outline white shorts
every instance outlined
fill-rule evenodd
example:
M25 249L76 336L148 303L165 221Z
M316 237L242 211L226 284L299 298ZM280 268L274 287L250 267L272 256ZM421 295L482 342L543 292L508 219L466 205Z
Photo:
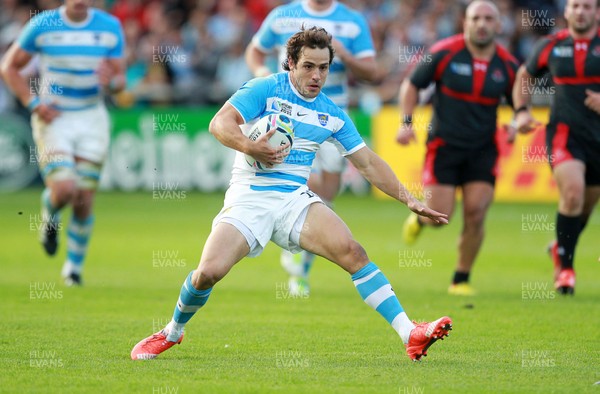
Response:
M310 204L322 202L320 198L305 185L292 192L288 193L273 191L257 191L251 190L249 185L232 184L226 193L223 208L213 221L213 229L219 222L225 222L234 225L246 238L251 249L248 256L255 257L261 254L268 241L271 240L281 247L294 253L300 252L299 237ZM257 242L251 242L248 236L248 230Z
M76 111L64 111L49 124L42 121L37 114L33 114L31 120L33 135L36 145L40 166L45 166L52 158L55 152L72 159L77 157L99 164L103 163L108 153L110 132L110 124L108 112L102 103L92 108Z
M313 168L313 172L319 172L324 171L334 173L342 173L345 167L346 161L344 157L340 154L336 146L330 142L326 141L322 143L320 148L317 152L314 163Z

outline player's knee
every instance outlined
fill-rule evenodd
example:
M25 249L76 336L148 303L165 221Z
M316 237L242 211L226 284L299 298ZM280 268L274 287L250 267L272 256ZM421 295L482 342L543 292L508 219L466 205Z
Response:
M205 265L198 268L194 273L191 280L193 286L198 290L205 290L214 286L223 276L217 270L209 268Z
M479 228L483 227L484 222L486 213L486 209L479 207L473 207L475 208L465 209L464 214L464 222L465 226L468 226L474 228Z
M584 201L584 189L579 187L575 186L571 188L568 188L562 193L561 198L561 211L568 214L575 215L581 213L583 209Z
M363 266L369 262L367 254L365 250L359 243L352 239L350 239L345 246L343 255L340 257L342 266L347 267L351 269L356 266Z
M55 199L59 206L65 205L69 203L75 198L76 194L76 186L74 181L65 181L61 182L57 182L52 185L52 193Z

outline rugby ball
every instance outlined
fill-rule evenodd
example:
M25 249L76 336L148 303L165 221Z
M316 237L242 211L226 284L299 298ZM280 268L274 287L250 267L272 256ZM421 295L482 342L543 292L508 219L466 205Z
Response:
M269 142L271 146L278 147L289 143L289 146L286 150L286 154L289 153L293 143L294 134L292 121L288 116L280 114L272 114L261 118L253 125L249 129L247 136L250 140L255 141L262 135L272 129L276 129L276 132L270 137ZM265 169L266 165L259 162L250 155L245 154L245 158L248 165L257 169Z

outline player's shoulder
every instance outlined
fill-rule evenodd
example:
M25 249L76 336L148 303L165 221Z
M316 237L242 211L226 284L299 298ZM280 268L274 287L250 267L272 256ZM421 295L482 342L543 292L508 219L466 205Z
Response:
M316 103L318 107L318 112L342 119L346 113L326 94L321 91L317 97L317 101Z
M568 29L563 29L556 32L541 37L538 41L536 45L544 47L551 45L555 45L560 42L564 41L570 38L570 33Z
M438 41L431 46L430 51L431 53L444 52L456 52L460 50L465 48L465 42L463 34L457 34L452 36L451 36Z
M504 61L507 61L516 65L519 63L515 56L512 55L509 50L502 45L500 44L496 44L496 52L499 57Z
M253 78L245 82L242 86L242 88L250 88L256 91L261 91L267 93L278 90L276 86L281 86L284 82L281 74L285 75L285 73L276 73L263 77L259 77Z
M103 10L96 8L91 8L90 11L94 13L94 22L108 27L114 27L112 28L120 27L120 22L118 18L111 14Z
M338 2L336 7L335 14L339 17L346 20L363 21L367 22L365 16L357 10L350 7L344 3Z

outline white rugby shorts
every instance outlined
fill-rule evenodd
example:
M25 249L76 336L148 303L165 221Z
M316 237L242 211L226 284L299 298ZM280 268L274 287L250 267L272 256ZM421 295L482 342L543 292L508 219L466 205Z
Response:
M108 153L110 134L110 122L108 113L103 103L91 108L77 111L63 111L49 124L42 121L36 113L32 114L31 121L34 139L37 149L37 153L40 158L40 166L45 166L55 153L59 153L72 159L78 157L99 164L103 163Z
M234 225L246 238L251 249L248 256L255 257L261 254L268 241L271 240L281 247L294 253L302 251L299 244L300 234L306 215L309 206L314 203L322 203L321 199L305 185L301 186L296 190L288 193L276 191L257 191L251 190L249 185L232 184L226 192L223 208L213 221L213 229L219 222L225 222ZM246 234L248 229L258 242L250 242Z

